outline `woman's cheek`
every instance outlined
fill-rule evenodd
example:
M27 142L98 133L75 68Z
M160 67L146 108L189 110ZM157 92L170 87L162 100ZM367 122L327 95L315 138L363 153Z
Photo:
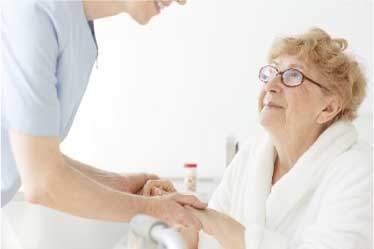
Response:
M260 113L263 108L263 102L265 95L266 92L262 89L259 96L258 101L258 110Z

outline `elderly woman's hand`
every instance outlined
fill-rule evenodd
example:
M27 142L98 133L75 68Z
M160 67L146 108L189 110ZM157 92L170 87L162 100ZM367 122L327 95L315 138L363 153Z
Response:
M196 230L200 230L202 227L200 222L191 212L186 209L186 206L191 206L197 209L205 209L207 206L207 204L199 200L196 196L190 195L186 195L175 192L176 193L170 193L159 196L150 197L144 199L148 199L148 204L145 209L143 213L163 220L170 225L174 226L177 225L182 225L188 227L193 226Z
M144 186L140 193L145 196L165 196L170 193L177 192L173 185L169 180L163 179L159 179L157 180L148 180ZM198 235L199 231L193 226L175 225L174 227L181 235L183 239L186 243L187 249L198 249ZM192 216L193 217L196 219L196 217Z
M223 248L230 249L245 249L244 236L245 227L229 216L211 209L200 210L190 207L186 207L201 223L203 231L208 234L214 237L220 243Z

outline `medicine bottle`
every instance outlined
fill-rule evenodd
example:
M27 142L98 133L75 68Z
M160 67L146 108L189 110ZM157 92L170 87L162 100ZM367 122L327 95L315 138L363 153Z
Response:
M188 163L184 164L185 173L184 184L185 190L189 192L196 192L197 178L197 164L195 163Z

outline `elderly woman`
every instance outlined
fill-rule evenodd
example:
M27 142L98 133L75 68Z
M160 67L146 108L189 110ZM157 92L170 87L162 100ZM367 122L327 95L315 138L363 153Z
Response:
M262 249L347 249L370 248L370 147L357 141L357 133L352 123L356 115L357 110L364 98L366 82L358 63L344 52L347 46L346 39L334 39L321 29L313 29L299 36L281 39L274 44L270 52L269 64L260 69L259 77L262 87L259 100L260 122L266 132L257 141L242 149L225 172L223 179L209 203L210 209L201 211L190 208L191 212L201 221L204 232L199 234L195 231L181 229L191 248Z

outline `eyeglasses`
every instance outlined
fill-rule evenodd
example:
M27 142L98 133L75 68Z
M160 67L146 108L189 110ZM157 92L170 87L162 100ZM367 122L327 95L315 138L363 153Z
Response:
M303 73L296 69L292 68L290 68L282 72L281 72L274 66L270 65L266 65L261 68L259 72L259 79L265 84L277 77L279 75L281 75L281 79L282 83L288 87L295 87L301 85L304 81L304 79L306 79L312 83L328 91L330 91L328 89L315 81L304 75Z

